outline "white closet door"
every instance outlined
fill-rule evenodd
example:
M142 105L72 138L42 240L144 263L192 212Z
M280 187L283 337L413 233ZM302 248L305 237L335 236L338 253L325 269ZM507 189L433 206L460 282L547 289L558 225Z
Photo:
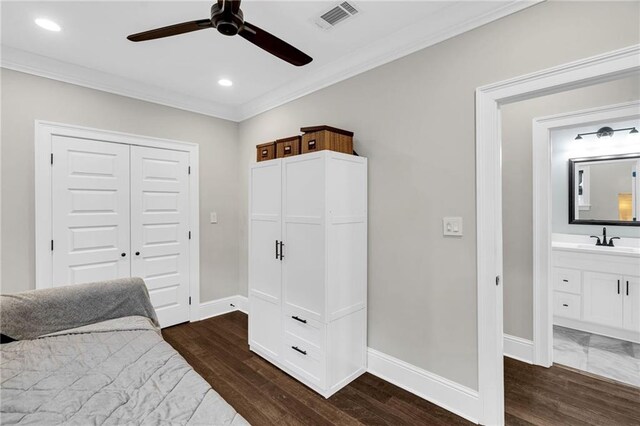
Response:
M54 160L52 168L53 287L126 277L130 275L129 230L129 146L120 144L66 137L54 136L52 140L52 151Z
M165 327L189 320L189 288L188 213L189 206L188 177L189 154L186 152L131 146L131 244L132 258L131 275L143 278L147 285L152 303L157 313L161 326Z
M281 350L281 262L278 255L280 247L281 231L281 160L259 163L251 168L250 223L249 268L250 294L249 340L252 347L257 348L268 356L275 358L279 357Z

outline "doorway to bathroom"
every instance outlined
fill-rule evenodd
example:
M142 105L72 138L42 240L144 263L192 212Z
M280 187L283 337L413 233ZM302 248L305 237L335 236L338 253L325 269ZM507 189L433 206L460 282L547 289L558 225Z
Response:
M637 219L640 210L638 170L640 163L640 136L637 131L640 124L640 102L634 101L533 119L533 184L534 188L533 207L533 256L533 363L545 366L555 363L635 386L640 386L640 230ZM634 92L621 81L619 88L628 93Z

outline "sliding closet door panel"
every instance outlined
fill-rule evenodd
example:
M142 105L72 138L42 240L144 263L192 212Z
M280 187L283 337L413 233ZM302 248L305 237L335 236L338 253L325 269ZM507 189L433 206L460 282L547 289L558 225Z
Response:
M169 326L189 320L189 292L188 211L189 207L188 178L189 154L185 152L132 146L131 151L131 224L132 276L142 277L147 285L152 303L156 311L162 327Z
M326 230L324 226L325 192L325 162L323 154L292 157L283 160L283 240L285 244L282 275L284 303L290 307L303 311L307 317L320 321L324 319L325 307L325 238Z
M52 142L53 163L52 167L53 285L58 286L113 279L130 276L129 217L129 146L120 144L58 136L54 136Z
M272 160L252 166L250 180L250 213L249 290L250 311L249 322L249 340L252 348L260 350L263 355L278 358L281 352L281 262L279 258L281 237L281 160Z

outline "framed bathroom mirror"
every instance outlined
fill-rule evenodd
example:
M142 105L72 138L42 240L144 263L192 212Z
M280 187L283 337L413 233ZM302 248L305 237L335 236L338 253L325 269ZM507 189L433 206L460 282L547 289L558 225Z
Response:
M640 153L572 159L569 159L569 224L587 224L629 226L640 226Z

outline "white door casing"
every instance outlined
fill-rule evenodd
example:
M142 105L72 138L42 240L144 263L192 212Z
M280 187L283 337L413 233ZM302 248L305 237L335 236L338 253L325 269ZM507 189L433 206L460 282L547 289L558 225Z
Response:
M189 210L189 154L184 152L144 147L131 146L131 276L143 278L147 285L152 303L163 327L183 322L189 318L189 230L188 226Z
M59 286L106 280L129 276L130 272L129 235L129 147L125 145L59 136L53 136L52 151L55 162L52 166L52 216L53 228L52 237L53 263L52 280L53 286Z
M63 156L54 153L53 141L58 138L74 139L83 142L82 148L86 151L95 143L113 147L118 152L126 152L127 167L129 167L129 156L130 147L145 147L171 150L179 156L186 155L190 174L187 179L188 197L187 229L191 231L191 239L187 239L188 255L188 297L191 303L188 307L187 316L182 321L189 320L193 321L200 320L199 305L199 215L198 144L89 128L79 126L35 120L35 253L36 257L35 268L35 289L54 287L54 254L63 242L54 240L54 196L52 192L54 176L54 164L64 161ZM127 247L126 251L118 252L121 262L117 267L126 269L128 273L118 272L125 276L131 276L133 256L131 247ZM125 201L121 201L119 205L126 205L129 211L129 194ZM128 170L126 188L130 191L129 177L132 171ZM98 246L106 251L108 244ZM125 226L129 227L130 213ZM132 232L127 228L128 240ZM101 236L108 242L107 236ZM83 242L79 238L77 244Z

